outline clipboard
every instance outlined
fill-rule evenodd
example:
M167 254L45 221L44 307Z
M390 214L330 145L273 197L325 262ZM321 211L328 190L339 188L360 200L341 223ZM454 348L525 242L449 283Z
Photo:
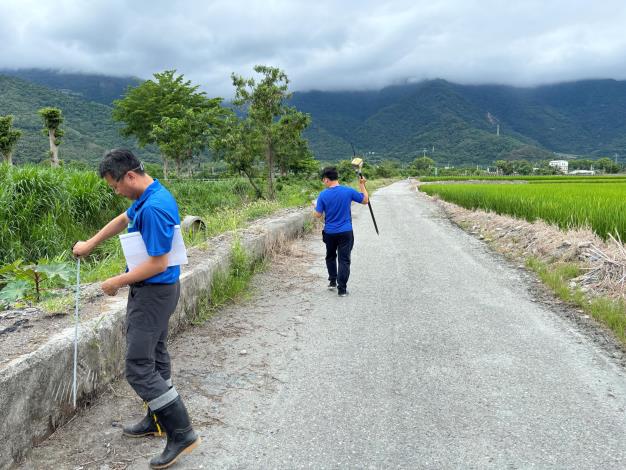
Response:
M147 261L150 257L147 252L146 247L140 232L133 232L119 235L122 248L126 261L127 267L130 272L143 262ZM175 225L172 243L172 248L168 255L168 267L188 264L188 260L186 250L182 236L180 225Z

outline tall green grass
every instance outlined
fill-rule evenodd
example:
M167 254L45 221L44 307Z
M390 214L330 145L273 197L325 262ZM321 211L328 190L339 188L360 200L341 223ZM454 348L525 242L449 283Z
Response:
M88 237L94 231L124 209L124 203L122 199L114 195L103 181L93 172L32 166L10 167L6 165L0 165L0 264L19 259L27 261L36 261L42 258L53 258L70 251L74 241Z
M460 184L424 185L420 186L420 190L431 195L436 195L445 200L469 209L481 209L525 219L531 221L541 219L565 229L576 227L589 227L602 238L606 239L609 234L620 236L622 240L626 240L626 181L602 184L584 183L558 184L546 183L527 185Z
M177 201L181 217L185 215L195 215L201 217L207 225L207 235L212 236L228 230L234 230L243 226L250 221L270 214L282 208L306 205L324 188L319 180L308 180L292 177L278 177L276 183L276 200L257 199L251 184L244 178L234 178L212 181L179 180L175 181L161 181L171 192Z
M235 207L255 199L255 195L251 185L243 179L238 178L211 181L193 180L159 181L167 187L175 198L179 207L180 215L203 215L216 210Z
M0 164L0 266L18 259L33 263L43 258L70 258L71 248L76 241L87 239L113 218L129 207L131 201L117 196L95 172L64 168L55 169L32 165L13 167ZM195 215L202 217L207 223L206 237L242 227L249 221L272 213L281 208L307 204L323 186L316 180L304 180L291 177L278 177L276 185L277 197L275 201L257 200L253 188L245 178L234 178L212 181L186 180L162 181L178 201L180 216ZM96 279L123 267L123 259L116 239L99 246L94 257L87 258L84 268L89 268L88 278ZM97 264L104 260L103 267Z

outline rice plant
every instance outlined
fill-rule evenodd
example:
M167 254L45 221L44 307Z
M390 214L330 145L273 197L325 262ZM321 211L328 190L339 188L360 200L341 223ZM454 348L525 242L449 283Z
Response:
M609 176L605 175L591 176L555 175L531 176L524 176L520 175L514 176L492 176L488 175L462 176L435 176L419 177L419 180L423 182L450 181L474 181L478 180L483 181L525 181L529 183L555 182L564 183L574 183L621 182L626 180L626 175L621 175Z
M469 209L481 209L525 219L531 221L541 219L565 229L575 227L590 227L601 237L606 239L610 233L626 241L626 181L602 184L586 183L556 184L550 183L541 183L529 185L462 184L422 185L419 190Z

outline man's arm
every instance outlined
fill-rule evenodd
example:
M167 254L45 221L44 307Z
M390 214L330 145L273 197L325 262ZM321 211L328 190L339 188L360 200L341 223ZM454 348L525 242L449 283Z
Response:
M154 206L148 206L143 209L141 217L142 237L146 247L149 258L128 272L112 277L103 282L101 287L104 292L109 295L115 295L119 288L131 284L145 280L163 272L167 269L174 231L173 221L168 221L164 213Z
M122 232L127 226L129 222L129 219L125 211L124 212L112 220L91 238L86 241L78 241L73 248L73 254L78 257L86 256L97 246L104 241Z
M365 178L361 176L359 180L359 188L360 192L364 195L363 201L360 203L365 204L369 203L369 198L367 190L365 185L366 181L366 179Z
M318 212L317 209L317 200L313 200L311 203L314 209L313 213L314 217L318 218L322 218L323 214L322 212Z
M108 295L115 295L120 288L130 284L142 281L165 271L168 266L168 259L169 253L158 256L150 256L148 260L139 265L131 271L110 278L103 282L101 288Z

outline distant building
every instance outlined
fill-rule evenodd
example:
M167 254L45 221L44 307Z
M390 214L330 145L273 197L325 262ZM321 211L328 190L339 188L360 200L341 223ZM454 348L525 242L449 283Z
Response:
M554 160L549 162L549 166L557 168L561 173L567 174L568 172L568 161L564 160Z
M574 170L568 173L571 175L583 175L592 176L596 174L595 170Z

